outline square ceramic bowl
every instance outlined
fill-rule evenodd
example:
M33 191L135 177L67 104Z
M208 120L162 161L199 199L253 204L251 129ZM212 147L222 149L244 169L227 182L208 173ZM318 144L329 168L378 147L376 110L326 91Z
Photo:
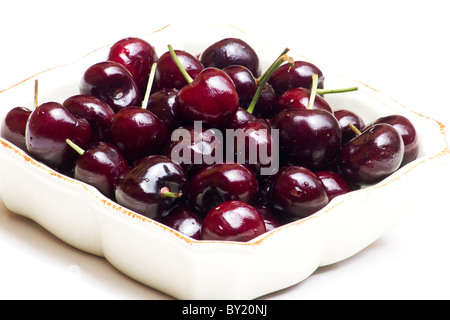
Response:
M415 126L420 137L420 151L418 159L402 168L378 184L335 198L322 210L307 218L282 226L246 243L202 241L193 240L161 224L133 212L107 199L93 187L62 175L31 158L25 153L5 140L0 138L0 180L3 200L8 209L33 220L67 243L86 252L104 257L117 269L140 282L179 299L253 299L300 282L310 275L319 267L338 262L359 252L401 221L409 206L414 206L415 181L424 178L429 168L448 161L449 149L446 139L445 127L439 122L414 112L365 85L336 75L314 62L325 74L325 88L334 88L358 86L359 90L350 94L327 95L326 99L334 109L345 107L357 113L368 123L383 115L402 114L409 118ZM79 60L38 74L0 93L0 120L15 106L29 106L34 88L34 79L39 78L39 100L61 102L71 95L78 94L78 87L82 74L90 65L106 59L109 45L91 52ZM141 36L156 48L158 54L166 53L169 42L176 49L183 49L193 54L199 54L212 43L227 37L237 37L246 41L258 52L264 71L284 48L275 46L231 26L217 25L170 25L163 29ZM295 60L309 60L294 52L289 52ZM403 194L410 194L409 198L398 198L399 190ZM189 34L198 34L195 40Z

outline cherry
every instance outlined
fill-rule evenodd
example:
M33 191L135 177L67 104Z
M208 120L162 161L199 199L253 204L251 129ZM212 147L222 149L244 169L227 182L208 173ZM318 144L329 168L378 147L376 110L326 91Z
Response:
M277 95L279 97L285 92L293 88L301 87L309 89L312 85L312 75L317 73L318 77L318 88L323 88L323 84L324 80L323 74L319 68L313 64L305 61L295 61L293 66L287 65L283 65L278 68L272 75L269 80L270 85L271 84Z
M258 119L258 117L250 113L245 109L241 107L239 107L235 114L228 122L226 126L227 129L236 129L241 127L248 122L253 121Z
M252 203L256 196L258 191L258 182L253 172L242 164L234 163L217 163L200 170L193 176L190 182L188 200L191 207L201 214L205 214L210 210L222 202L230 200L237 200L248 203Z
M304 88L292 88L283 93L278 100L276 104L276 113L289 108L297 108L304 109L308 108L310 98L311 94L311 90ZM325 110L331 113L332 111L331 107L325 99L317 95L315 96L314 102L311 107L313 109L318 109Z
M113 199L116 185L122 176L124 174L128 171L129 167L125 158L117 148L110 144L102 141L94 143L85 151L68 139L65 141L80 154L80 157L76 160L74 170L74 178L96 187L100 192L109 198Z
M279 131L280 156L282 162L290 164L304 166L314 171L326 169L332 163L339 152L341 147L341 129L337 120L330 112L318 109L304 109L293 108L286 109L276 115L271 123L272 131L275 129Z
M217 128L221 127L234 116L239 106L239 98L232 81L226 73L221 70L214 68L205 68L194 80L180 90L177 96L179 115L191 123L197 120L202 121L205 126Z
M86 148L91 143L91 129L89 123L84 119L71 114L66 110L62 104L55 102L46 102L35 108L29 117L27 124L25 137L27 149L31 156L57 170L63 171L72 168L74 162L77 157L77 153L66 143L66 139L70 139L82 148Z
M270 190L270 204L274 214L279 217L291 219L299 219L304 218L318 211L327 205L329 201L326 190L322 182L313 172L306 168L298 166L288 166L281 169L273 178Z
M115 112L106 102L92 95L80 94L68 98L63 102L63 106L71 113L79 117L82 117L88 121L92 130L92 142L103 141L107 141L109 138L109 131Z
M186 172L188 177L192 177L197 171L215 163L222 162L223 158L222 149L223 148L222 141L216 134L215 130L194 126L185 126L175 129L172 133L172 138L165 149L163 154L170 158L181 166Z
M231 65L241 65L249 69L255 77L259 77L260 73L260 64L258 55L252 47L246 42L241 39L235 38L225 38L211 45L203 51L199 59L205 67L213 67L221 69Z
M276 113L275 107L277 102L277 97L275 92L273 88L269 83L265 83L262 87L259 98L258 99L253 110L252 114L258 117L267 119L273 117Z
M254 205L254 208L260 213L263 218L265 225L266 231L269 231L274 229L277 228L282 225L282 223L273 213L269 207L261 205Z
M321 180L326 190L329 200L330 201L337 196L353 191L355 188L337 172L326 170L315 172L316 176Z
M1 129L1 137L10 142L21 149L27 151L25 140L25 134L26 124L29 117L32 111L25 107L15 107L8 112L5 117L2 124Z
M164 122L166 126L168 131L171 132L182 124L182 120L180 118L178 114L178 106L176 101L176 97L178 93L178 90L174 88L164 88L151 94L149 97L146 108L153 113L160 119Z
M119 63L111 61L105 61L94 64L86 70L80 82L80 93L92 95L97 97L108 103L115 112L127 107L140 105L142 98L141 93L131 74L124 66Z
M239 96L240 107L247 109L257 90L258 86L256 80L253 75L249 69L241 65L231 65L221 69L228 74L236 87L236 91Z
M376 183L390 175L399 168L403 160L404 148L404 144L402 138L396 129L392 125L382 123L373 125L360 132L355 128L358 135L343 146L337 160L337 164L340 172L347 179L357 184L364 185Z
M154 83L154 90L160 90L164 88L174 88L179 90L185 86L187 82L184 76L174 61L170 52L171 51L167 51L158 59ZM191 78L194 78L205 68L198 59L190 53L183 50L174 50L177 57L183 68Z
M168 138L168 132L164 122L150 111L139 107L131 106L118 111L115 115L111 124L110 133L110 142L114 145L122 152L130 164L138 160L143 157L160 153L167 142Z
M265 223L259 211L247 203L240 201L225 201L209 211L204 218L201 231L201 240L208 240L231 241L246 242L266 232Z
M201 231L203 218L187 206L183 204L175 207L169 211L167 215L162 218L160 222L169 227L180 232L181 233L194 239L199 240L201 239Z
M145 94L149 76L152 64L156 62L158 58L155 48L146 41L142 39L134 37L130 37L119 40L111 46L107 60L119 63L125 67L131 74L142 95Z
M359 130L362 130L365 126L364 120L360 116L353 112L345 109L344 109L334 111L334 114L340 125L342 132L342 145L346 144L349 141L356 136L355 131L350 128L349 123L350 123Z
M415 128L411 121L405 117L401 115L391 115L378 118L373 124L386 123L391 125L398 131L401 136L404 143L404 154L401 166L403 166L417 158L419 150L419 141L417 133Z
M118 183L115 190L115 195L117 202L125 207L137 212L150 218L159 219L163 213L181 202L186 192L188 181L184 170L178 165L165 156L157 155L151 155L140 160L128 171Z

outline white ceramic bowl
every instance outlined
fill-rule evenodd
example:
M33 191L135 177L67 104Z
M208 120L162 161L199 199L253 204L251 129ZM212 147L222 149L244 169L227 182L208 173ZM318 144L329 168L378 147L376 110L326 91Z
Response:
M424 178L429 168L448 161L449 149L446 139L445 127L439 122L414 112L365 85L334 74L316 62L325 74L325 88L359 86L359 91L345 94L328 95L326 98L334 109L346 108L357 112L368 123L379 117L391 114L406 115L414 124L420 137L420 151L418 159L399 170L378 184L335 198L323 209L310 217L282 226L246 243L200 241L193 240L159 223L139 215L107 199L91 186L64 176L36 161L8 142L0 138L0 180L3 199L7 208L16 213L30 218L67 243L86 252L105 257L116 268L136 280L179 299L252 299L288 287L305 279L319 267L343 260L359 252L401 221L409 206L414 206L416 190L414 182ZM109 46L105 46L83 57L78 61L40 73L0 93L0 120L13 106L31 106L35 78L39 79L39 101L61 101L72 95L78 94L78 84L83 72L92 64L106 59ZM159 55L165 52L169 43L175 48L198 54L215 41L228 37L238 37L248 42L259 54L263 69L267 68L284 48L276 46L231 26L217 25L172 25L141 37L154 45ZM294 52L289 52L295 60L309 60ZM399 194L410 194L408 198L399 198ZM197 34L194 40L190 34Z

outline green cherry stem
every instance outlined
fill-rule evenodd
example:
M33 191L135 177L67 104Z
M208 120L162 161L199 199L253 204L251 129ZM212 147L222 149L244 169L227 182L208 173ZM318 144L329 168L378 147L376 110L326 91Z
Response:
M164 187L160 189L160 194L163 199L168 198L178 198L182 196L182 192L181 191L177 193L173 192L172 193L168 187Z
M318 76L317 74L313 74L312 77L312 82L310 96L309 101L307 107L307 109L311 109L314 103L317 92L318 80Z
M331 89L317 89L317 94L320 95L328 94L341 93L347 92L356 91L360 88L358 87L347 87L349 88Z
M188 84L192 82L193 80L191 76L190 76L182 65L177 56L172 46L172 45L169 44L168 47L170 53L172 57L172 58L182 74L188 83Z
M294 62L293 59L285 54L279 56L275 62L270 66L264 74L265 75L261 78L262 79L257 81L258 85L257 92L256 90L255 94L252 99L247 110L250 114L252 114L260 95L263 88L275 70L282 64L287 61L292 66Z
M149 75L149 79L147 85L144 99L142 103L142 109L146 109L148 104L149 99L151 90L153 83L155 75L157 64L156 62L152 64L151 70Z
M269 67L256 81L258 85L266 75L268 71L269 71L271 67ZM283 51L274 62L272 65L279 59L284 55L288 53L290 50L289 48L285 48Z
M78 153L81 155L83 155L85 151L72 141L70 139L66 139L66 143L70 146Z

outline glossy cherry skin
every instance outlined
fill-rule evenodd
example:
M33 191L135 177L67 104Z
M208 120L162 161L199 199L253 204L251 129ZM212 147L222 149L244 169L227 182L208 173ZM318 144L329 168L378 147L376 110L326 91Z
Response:
M261 90L260 95L254 108L252 114L260 118L266 118L264 119L272 118L276 114L276 110L277 96L272 86L268 83L266 83Z
M280 220L279 218L274 215L269 207L261 205L253 205L254 208L258 210L263 218L265 225L266 231L269 231L274 229L277 228L283 224Z
M115 115L114 110L104 101L94 96L80 94L68 98L63 102L63 106L71 113L88 121L91 127L92 133L92 142L103 141L109 141L109 134L110 126Z
M223 160L223 142L214 130L205 128L198 128L194 126L184 126L176 129L172 132L171 139L167 146L164 150L163 154L170 158L181 166L185 171L188 177L192 177L195 173L204 168L217 162L222 162ZM221 152L222 154L216 154L216 152Z
M351 129L349 125L350 123L354 126L361 131L365 128L365 124L363 119L354 112L344 109L334 111L334 114L339 123L341 127L342 133L342 145L346 144L349 141L355 137L356 135L355 131Z
M191 207L201 214L205 214L210 210L222 202L232 200L237 200L248 203L252 203L256 196L258 191L258 184L254 173L249 169L243 165L235 163L218 163L207 167L197 172L192 178L190 182L188 200Z
M254 115L248 112L246 109L239 107L234 116L230 119L225 127L227 128L225 129L236 129L241 127L245 124L251 121L257 120L258 118Z
M221 70L214 68L204 68L201 72L191 83L183 87L179 92L177 96L177 100L180 117L191 123L195 121L202 121L206 127L219 128L223 127L235 114L239 106L239 97L236 91L234 84L228 75Z
M277 113L285 109L294 108L307 109L310 100L311 92L309 89L303 88L294 88L285 92L278 100L276 106L276 111ZM317 94L314 99L314 102L311 107L313 109L320 109L325 110L332 113L332 109L326 100Z
M113 199L116 185L124 173L128 172L129 166L125 158L118 149L109 143L100 141L100 142L95 143L88 149L76 160L74 170L74 178L96 187L99 191L107 197Z
M31 114L27 123L25 136L27 149L31 156L38 160L55 169L63 171L72 168L75 161L79 154L65 142L68 138L85 150L91 142L91 129L89 123L83 118L76 117L67 111L62 104L55 102L46 102L37 107Z
M201 230L202 226L203 218L187 206L182 204L175 207L168 212L168 214L161 219L161 223L187 236L200 241L201 235Z
M311 63L304 61L295 61L293 67L288 64L281 65L278 69L274 71L268 82L271 84L277 95L279 97L285 92L293 88L301 87L304 88L311 89L312 83L312 75L317 74L319 79L318 84L318 88L323 88L324 81L324 77L322 71L315 65Z
M402 162L404 151L404 145L401 136L393 126L386 124L376 124L365 129L362 133L345 144L338 156L337 163L340 172L344 178L356 184L365 185L376 183L385 178L397 170L400 166Z
M235 85L236 91L239 95L240 107L244 109L248 108L258 88L258 86L254 77L254 76L249 69L241 65L231 65L224 68L223 67L223 71L227 73L230 77Z
M342 177L342 175L337 172L326 170L315 172L316 176L321 180L326 190L329 200L330 201L337 196L353 191L355 189L352 184L351 184L346 180Z
M146 156L160 153L168 140L168 132L164 122L157 117L150 111L137 107L128 107L117 112L112 122L110 132L110 142L118 148L124 155L130 164Z
M155 48L146 41L142 39L134 37L129 37L120 40L111 46L107 60L116 62L122 64L131 74L143 97L146 91L152 64L158 61L158 57Z
M241 39L235 38L225 38L211 45L203 51L200 57L200 60L205 67L213 67L221 69L233 65L241 65L247 68L255 77L259 77L261 72L259 58L254 49L246 42Z
M201 231L201 240L231 241L246 242L266 232L264 220L258 210L248 204L241 201L225 201L209 211L204 218Z
M277 114L271 123L272 131L275 129L279 130L280 157L284 163L303 166L313 171L322 170L328 167L334 160L340 151L341 145L341 129L337 120L330 112L318 109L305 109L292 108L284 110Z
M386 123L391 125L398 131L401 136L404 143L404 154L401 166L403 166L416 159L418 155L419 151L419 138L417 134L416 130L414 126L409 119L401 115L391 115L378 118L373 124Z
M155 72L155 76L153 84L155 90L160 90L164 88L171 88L180 89L187 85L187 81L175 63L169 51L162 54L158 60L158 64ZM182 66L190 76L193 80L204 68L203 64L194 56L188 52L181 50L174 50L175 53Z
M281 169L273 178L270 191L270 201L272 212L281 218L294 220L304 218L318 211L327 205L329 201L326 190L320 179L311 171L306 168L298 166L288 166Z
M26 151L25 135L26 125L29 117L32 111L30 109L23 107L15 107L9 111L6 115L1 127L1 137L23 150Z
M172 161L168 158L160 155L153 155L143 158L138 162L125 174L116 187L115 196L118 203L136 212L153 219L160 219L162 214L176 205L182 202L187 188L188 181L184 170L177 164ZM162 191L167 187L169 191L178 195L177 197L163 196Z
M178 93L178 90L173 88L164 88L155 92L150 95L148 100L147 109L156 115L160 119L164 122L166 126L168 131L171 132L182 124L182 120L180 118L178 114L178 106L176 101L176 97Z
M80 84L80 93L92 95L97 97L108 103L116 113L120 110L129 106L139 106L141 103L141 93L130 72L122 65L116 62L110 61L104 61L95 64L88 68L83 75Z

